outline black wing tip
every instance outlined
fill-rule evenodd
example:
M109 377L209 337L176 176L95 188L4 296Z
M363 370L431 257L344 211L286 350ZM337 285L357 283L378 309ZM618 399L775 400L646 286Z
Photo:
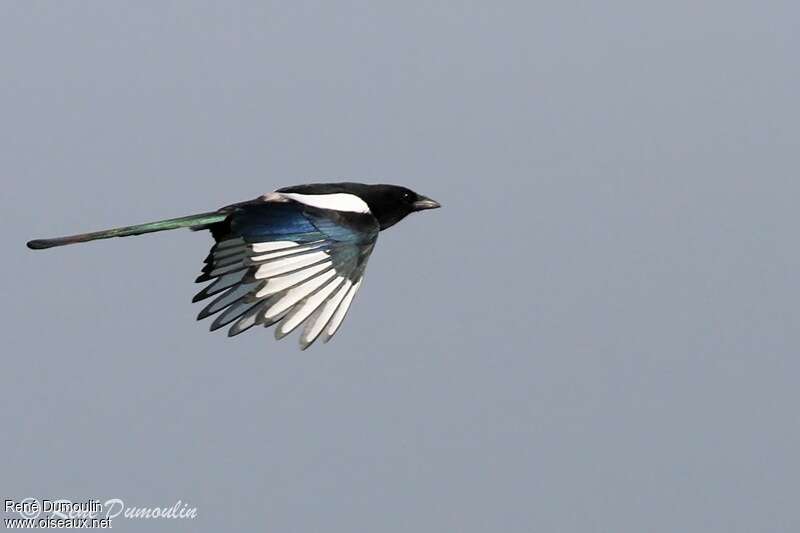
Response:
M213 311L209 309L213 304L214 302L210 304L199 313L196 320L199 321L203 320L208 317L212 316L226 308L224 307ZM211 330L213 331L218 328L222 326L218 326L214 328Z
M228 329L227 333L227 337L231 338L243 333L248 330L255 325L255 323L243 329L241 329L235 328L235 325Z
M205 293L205 290L194 295L192 299L192 303L196 303L210 296L210 295Z

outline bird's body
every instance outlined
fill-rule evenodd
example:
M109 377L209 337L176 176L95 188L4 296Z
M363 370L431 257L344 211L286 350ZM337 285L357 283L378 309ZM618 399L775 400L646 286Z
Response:
M231 205L212 212L109 230L52 239L29 241L28 248L39 249L113 237L127 236L186 227L195 230L209 229L215 241L197 282L211 282L194 297L194 302L215 297L199 314L198 320L219 313L211 325L212 330L230 325L229 335L236 335L256 325L270 326L276 324L275 336L281 338L305 323L300 339L303 350L320 337L326 342L337 331L362 281L367 262L380 231L390 227L412 212L439 207L438 203L400 186L351 183L324 183L287 187L252 200Z

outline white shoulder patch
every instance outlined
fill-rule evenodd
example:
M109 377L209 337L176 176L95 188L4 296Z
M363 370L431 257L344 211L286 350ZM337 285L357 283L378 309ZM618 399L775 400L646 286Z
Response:
M281 193L271 193L281 195L282 197L290 199L306 205L323 209L362 213L370 213L369 207L367 203L356 195L345 193L319 194ZM269 199L266 201L274 201L274 199Z

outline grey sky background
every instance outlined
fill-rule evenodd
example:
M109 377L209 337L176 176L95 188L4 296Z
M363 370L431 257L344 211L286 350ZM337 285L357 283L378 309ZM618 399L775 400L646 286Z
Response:
M798 238L800 80L797 6L790 2L189 2L0 2L0 172L3 177L3 358L0 376L0 497L123 499L130 506L169 506L179 499L199 508L196 522L114 521L116 531L319 531L796 532L800 528ZM205 233L172 232L37 252L24 249L25 240L190 214L251 198L280 186L342 177L403 184L443 202L444 209L412 216L380 237L362 288L340 332L330 344L299 352L294 337L278 343L263 329L230 340L195 321L194 281L212 239Z

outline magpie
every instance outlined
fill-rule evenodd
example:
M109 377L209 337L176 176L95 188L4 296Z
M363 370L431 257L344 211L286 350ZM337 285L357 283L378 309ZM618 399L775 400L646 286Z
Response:
M123 237L174 229L209 230L215 242L196 282L211 282L192 298L196 302L214 297L198 314L198 321L217 314L210 327L212 331L229 325L228 336L235 336L257 325L275 326L275 338L281 339L304 323L299 346L304 350L320 337L326 343L338 330L362 282L366 266L380 231L389 228L413 212L441 207L439 203L404 187L392 185L344 182L339 183L317 183L285 187L251 200L230 205L210 212L142 224L56 238L31 240L26 245L32 249L41 249L114 237Z

